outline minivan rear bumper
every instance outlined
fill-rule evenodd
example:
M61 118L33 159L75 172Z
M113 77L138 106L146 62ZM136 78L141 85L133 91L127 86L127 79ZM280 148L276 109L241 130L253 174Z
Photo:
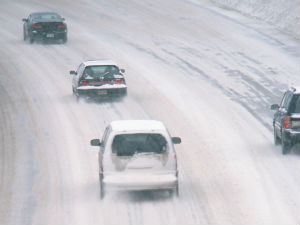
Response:
M103 183L104 183L106 188L118 189L127 190L144 190L165 189L175 189L177 185L178 181L177 176L174 174L152 175L143 175L137 174L139 175L104 175Z

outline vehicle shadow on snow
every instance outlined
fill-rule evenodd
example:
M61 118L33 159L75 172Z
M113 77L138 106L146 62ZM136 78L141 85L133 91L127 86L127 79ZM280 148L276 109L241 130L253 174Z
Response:
M300 144L297 144L295 145L291 148L289 153L288 154L300 156Z
M81 98L77 100L74 101L76 101L82 103L80 102L91 104L97 104L108 103L112 103L123 102L124 100L124 98L120 97L103 97L101 98Z
M118 200L119 201L127 201L139 203L144 202L146 202L169 201L176 197L175 196L167 191L168 190L150 190L148 191L114 191L108 192L106 196L104 197L114 201Z
M65 43L61 40L43 40L45 41L41 40L36 40L32 43L31 43L28 41L25 42L31 45L35 45L33 44L40 45L63 45L67 44Z
M280 143L278 146L274 146L274 144L270 144L270 145L264 147L264 149L267 148L271 149L276 151L276 155L279 154L277 155L282 155L282 157L286 157L290 155L293 156L300 156L300 144L297 144L292 147L291 148L284 156L282 153L282 149Z

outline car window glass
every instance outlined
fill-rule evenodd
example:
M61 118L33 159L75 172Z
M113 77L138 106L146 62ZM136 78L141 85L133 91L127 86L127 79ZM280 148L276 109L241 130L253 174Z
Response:
M289 100L290 96L290 92L287 92L285 93L280 105L281 108L286 108L287 106L287 104Z
M292 98L292 99L290 103L289 112L292 113L300 113L300 95L294 95Z
M110 127L107 127L105 130L104 134L103 135L101 143L103 143L103 146L107 145L106 144L111 130Z
M290 102L292 98L292 93L289 92L287 95L283 105L283 108L288 109Z
M84 70L84 65L82 64L81 63L77 70L77 75L78 75L82 74L83 68Z
M38 13L40 14L34 14L33 19L38 20L42 20L40 21L44 20L46 21L53 20L59 20L61 17L57 14L52 13L46 14Z
M289 92L286 92L283 97L281 101L280 105L281 109L283 106L288 93Z
M116 154L118 156L131 156L138 153L149 153L162 154L166 152L167 146L167 142L165 138L160 134L146 133L140 134L142 133L137 133L139 134L126 134L116 135L112 143L112 152Z
M83 78L86 79L93 79L102 80L106 79L113 78L113 75L120 74L119 69L117 66L111 65L105 65L103 66L90 66L86 67L83 74Z

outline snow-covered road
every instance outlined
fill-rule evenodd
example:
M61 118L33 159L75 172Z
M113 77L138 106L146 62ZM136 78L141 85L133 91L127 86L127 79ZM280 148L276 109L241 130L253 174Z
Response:
M299 84L299 43L279 33L271 27L246 18L235 13L216 8L204 1L172 0L43 0L0 0L0 224L75 224L223 224L300 224L300 170L298 145L289 155L283 156L279 147L274 146L271 126L273 113L269 110L270 104L279 102L284 90L292 85ZM173 136L181 136L183 143L177 147L180 175L180 198L170 198L167 192L110 192L102 202L99 197L97 149L89 145L89 139L99 138L109 122L118 119L157 119L164 122ZM83 60L110 58L126 69L128 96L121 102L77 102L72 94L70 70L74 70ZM22 18L35 11L55 11L65 16L69 29L69 40L67 44L30 44L22 40Z

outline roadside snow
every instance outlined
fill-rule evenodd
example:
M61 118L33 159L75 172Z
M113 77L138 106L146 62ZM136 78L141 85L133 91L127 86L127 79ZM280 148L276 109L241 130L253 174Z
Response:
M292 36L297 39L299 39L299 30L300 25L299 21L300 9L300 1L298 0L245 0L209 0L218 6L225 8L232 9L237 11L241 13L264 21L276 26L280 30Z

